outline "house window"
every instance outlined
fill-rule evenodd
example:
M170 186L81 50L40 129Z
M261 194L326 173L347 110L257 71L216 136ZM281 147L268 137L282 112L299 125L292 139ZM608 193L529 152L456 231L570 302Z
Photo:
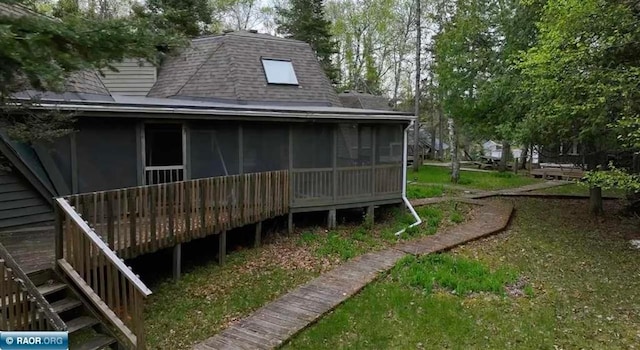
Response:
M266 59L262 58L262 63L267 81L270 84L298 85L298 81L291 61L286 60Z

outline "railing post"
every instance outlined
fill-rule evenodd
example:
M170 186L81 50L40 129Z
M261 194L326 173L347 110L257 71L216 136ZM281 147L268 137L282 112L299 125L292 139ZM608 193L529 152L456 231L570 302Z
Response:
M337 136L338 138L337 131L337 126L334 126L333 131L333 138L332 167L332 196L334 204L337 200L338 185L337 166Z
M168 232L170 244L175 244L175 240L174 223L175 219L174 214L174 203L175 199L174 190L175 183L167 184L167 188L168 220Z
M62 214L63 214L56 201L54 200L53 204L54 208L55 222L55 257L56 261L63 258L64 252L64 248L63 241L64 229L63 225L64 225Z
M371 187L371 196L375 198L376 192L376 137L376 127L372 127L371 146L371 179L370 183Z

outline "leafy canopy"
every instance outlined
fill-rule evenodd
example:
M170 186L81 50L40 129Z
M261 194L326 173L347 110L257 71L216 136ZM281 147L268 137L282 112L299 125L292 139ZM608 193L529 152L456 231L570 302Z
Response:
M332 60L332 56L337 52L337 44L333 39L331 33L331 23L325 18L324 5L322 0L291 0L288 7L277 7L276 12L278 17L276 21L278 26L278 32L285 35L286 37L302 41L309 43L316 53L321 65L329 79L333 83L338 83L338 72Z
M65 14L62 20L41 15L22 5L22 2L13 0L0 0L0 121L11 124L18 123L25 134L25 138L34 139L51 136L48 132L55 134L55 129L61 128L59 117L47 118L43 115L25 114L16 119L16 112L13 105L8 101L13 93L28 89L44 91L62 91L66 80L73 72L109 69L111 63L134 57L144 59L156 63L162 57L159 48L177 46L182 43L181 37L168 35L154 27L143 18L119 18L101 19L85 15L79 12Z

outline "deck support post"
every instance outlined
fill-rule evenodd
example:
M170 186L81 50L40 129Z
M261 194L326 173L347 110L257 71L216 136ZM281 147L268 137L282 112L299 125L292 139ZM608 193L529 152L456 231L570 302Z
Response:
M368 225L373 225L374 221L374 207L375 206L371 205L366 208L365 223Z
M226 256L226 237L227 231L225 230L218 235L219 248L218 257L218 262L220 266L224 265L225 264Z
M336 209L331 209L328 211L327 220L327 225L328 229L332 229L336 228L337 221L336 216Z
M290 212L288 214L287 232L288 234L292 234L293 232L293 214L294 213Z
M254 247L258 248L261 244L262 226L262 221L256 223L255 230L255 236L254 243Z
M181 273L181 244L178 244L174 246L173 251L173 278L176 282L180 279Z

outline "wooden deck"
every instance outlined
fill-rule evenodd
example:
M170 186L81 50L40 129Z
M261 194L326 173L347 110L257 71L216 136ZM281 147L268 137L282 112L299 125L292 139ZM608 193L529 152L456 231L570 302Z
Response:
M53 227L47 228L24 230L16 232L8 232L0 233L0 242L9 252L27 274L38 271L52 268L54 263L54 241L55 233Z
M474 218L474 220L441 233L414 241L400 244L393 248L366 254L352 260L300 287L261 308L250 316L233 324L222 332L192 347L196 350L229 349L274 349L281 345L296 334L348 299L377 278L379 274L392 268L400 259L408 254L422 255L449 249L469 241L477 239L504 229L507 225L513 209L512 203L487 203Z
M274 171L185 181L74 195L65 198L90 226L119 257L127 259L200 238L287 214L289 210L289 177L287 171Z

